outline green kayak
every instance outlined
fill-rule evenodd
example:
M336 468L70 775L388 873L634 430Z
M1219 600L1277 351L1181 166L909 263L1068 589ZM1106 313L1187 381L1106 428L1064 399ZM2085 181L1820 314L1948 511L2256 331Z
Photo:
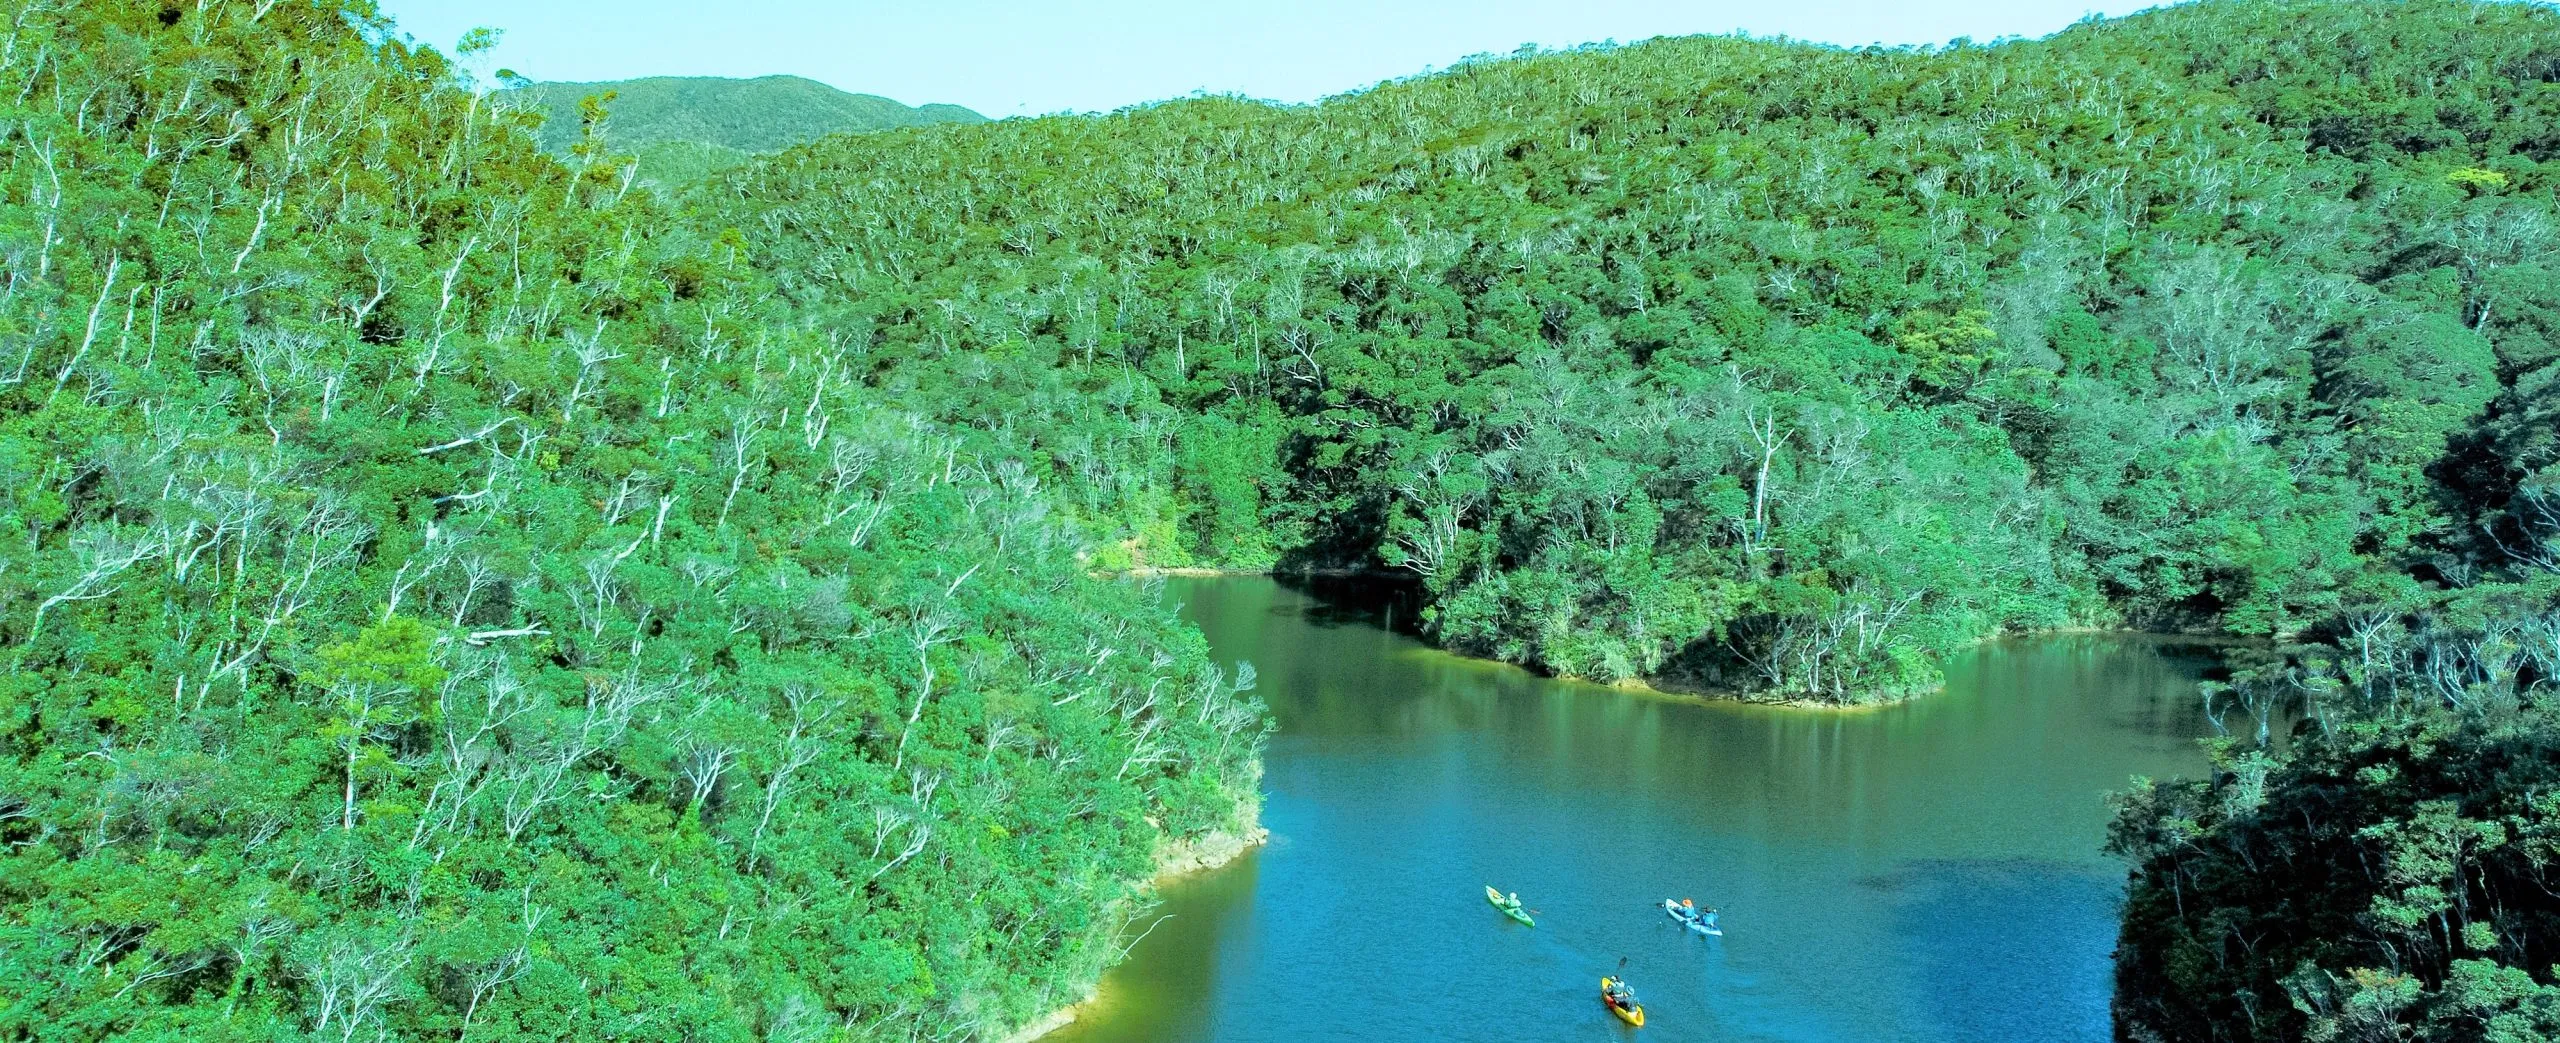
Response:
M1535 926L1534 920L1521 907L1516 901L1505 897L1503 893L1489 885L1485 889L1487 900L1510 918L1526 926Z

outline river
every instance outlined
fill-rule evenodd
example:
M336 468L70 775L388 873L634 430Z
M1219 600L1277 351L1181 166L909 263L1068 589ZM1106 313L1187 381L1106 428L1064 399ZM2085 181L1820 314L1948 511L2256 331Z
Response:
M1377 615L1258 578L1169 581L1221 659L1251 661L1278 723L1264 779L1271 843L1225 868L1174 883L1135 929L1148 930L1079 1021L1048 1038L1059 1043L1436 1040L1867 1041L2104 1041L2122 865L2102 854L2107 794L2136 774L2189 774L2205 766L2195 738L2209 733L2194 687L2209 659L2177 644L2115 636L2063 636L1990 643L1951 662L1946 692L1878 710L1831 712L1682 699L1565 682L1441 653L1378 625ZM1624 1028L1597 1003L1597 980L1622 964L1649 1009L1644 1030ZM1722 909L1724 938L1681 933L1657 905L1673 895ZM1518 892L1539 920L1534 930L1504 920L1482 897L1487 883Z

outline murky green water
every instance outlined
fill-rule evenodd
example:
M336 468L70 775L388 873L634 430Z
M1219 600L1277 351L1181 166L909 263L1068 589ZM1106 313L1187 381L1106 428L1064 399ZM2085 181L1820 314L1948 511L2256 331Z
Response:
M1235 579L1171 583L1222 658L1251 660L1279 722L1266 773L1268 846L1231 866L1169 887L1153 930L1109 977L1086 1019L1050 1038L1071 1043L1357 1040L1716 1040L2103 1041L2121 866L2100 854L2106 794L2132 775L2191 773L2204 765L2193 739L2209 731L2193 692L2204 659L2169 645L2115 637L2065 637L1995 644L1952 663L1948 692L1894 708L1842 714L1691 702L1558 682L1442 654L1271 581ZM1622 962L1650 1010L1644 1030L1622 1027L1596 1001L1597 980ZM1721 907L1727 936L1712 940L1680 933L1655 904L1671 895ZM1483 901L1485 883L1517 891L1539 915L1535 930L1510 924Z

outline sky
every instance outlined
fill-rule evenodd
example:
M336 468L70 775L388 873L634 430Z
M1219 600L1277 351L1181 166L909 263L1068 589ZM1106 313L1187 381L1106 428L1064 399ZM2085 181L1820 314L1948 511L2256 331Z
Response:
M954 102L995 117L1106 110L1205 91L1299 103L1442 67L1473 54L1510 52L1527 42L1557 48L1607 40L1632 42L1660 35L1743 32L1849 45L1930 43L2050 34L2090 14L2119 15L2161 0L1539 0L1214 0L1179 3L1117 0L377 0L407 35L447 51L469 28L502 29L502 43L480 64L542 80L594 81L656 75L754 76L787 73L912 104Z

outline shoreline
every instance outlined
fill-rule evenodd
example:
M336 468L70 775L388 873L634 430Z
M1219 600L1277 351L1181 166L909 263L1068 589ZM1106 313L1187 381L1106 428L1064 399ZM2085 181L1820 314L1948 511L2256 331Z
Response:
M1606 689L1614 693L1701 705L1716 704L1820 713L1856 713L1881 710L1921 700L1945 692L1945 682L1885 693L1863 702L1835 702L1799 697L1770 697L1748 689L1690 684L1660 676L1637 676L1610 681L1552 673L1529 665L1459 652L1425 641L1422 646L1430 653L1466 663L1518 671L1563 684ZM2264 639L2249 636L2190 630L2157 630L2132 627L2079 625L2047 629L2005 631L1982 636L1960 646L1959 652L2002 641L2075 636L2101 636L2220 647L2244 644Z
M1432 651L1466 661L1515 669L1550 680L1603 687L1622 692L1699 703L1725 703L1815 711L1864 711L1895 705L1944 690L1941 684L1868 702L1840 703L1804 698L1758 698L1747 690L1688 686L1657 677L1635 677L1606 681L1555 674L1524 664L1452 651L1426 640L1422 643ZM1398 572L1368 567L1333 567L1298 569L1204 567L1198 566L1135 566L1121 570L1089 570L1088 576L1101 579L1302 577L1394 579ZM1986 641L2017 635L1993 634L1979 640Z
M1432 651L1464 661L1516 669L1549 680L1607 688L1618 692L1702 704L1728 704L1825 713L1851 713L1878 710L1916 701L1945 691L1944 682L1883 694L1862 702L1837 702L1801 697L1770 697L1748 689L1695 685L1658 676L1639 676L1610 681L1561 675L1531 665L1457 652L1423 638L1422 643ZM2265 639L2195 628L2157 629L2134 626L2083 623L2033 630L1997 630L1964 643L1957 651L2005 640L2078 635L2110 635L2219 646L2247 643ZM1088 571L1091 577L1105 579L1280 577L1373 578L1394 579L1399 572L1371 567L1335 567L1296 569L1140 565L1124 569Z
M1143 886L1149 892L1175 880L1224 867L1268 841L1270 831L1259 824L1260 801L1258 795L1240 805L1234 827L1208 831L1193 838L1168 838L1159 840L1153 853L1154 868ZM1099 995L1099 977L1075 990L1077 998L999 1037L1001 1043L1029 1043L1074 1023Z
M1615 690L1673 700L1701 703L1722 703L1821 712L1860 712L1893 707L1945 692L1945 682L1891 693L1868 701L1850 703L1801 698L1762 698L1747 690L1684 685L1656 677L1632 677L1610 682L1586 681ZM2243 644L2259 639L2241 635L2187 630L2156 630L2133 627L2077 625L2046 629L2002 631L1976 638L1956 651L1963 651L2002 641L2091 635L2154 639L2169 643L2220 646Z
M1945 691L1942 683L1923 689L1910 690L1864 702L1850 703L1825 701L1805 698L1776 698L1756 697L1748 691L1685 686L1659 678L1631 677L1612 682L1589 681L1585 682L1625 693L1676 701L1704 704L1729 704L1767 708L1832 713L1872 711L1896 706Z

